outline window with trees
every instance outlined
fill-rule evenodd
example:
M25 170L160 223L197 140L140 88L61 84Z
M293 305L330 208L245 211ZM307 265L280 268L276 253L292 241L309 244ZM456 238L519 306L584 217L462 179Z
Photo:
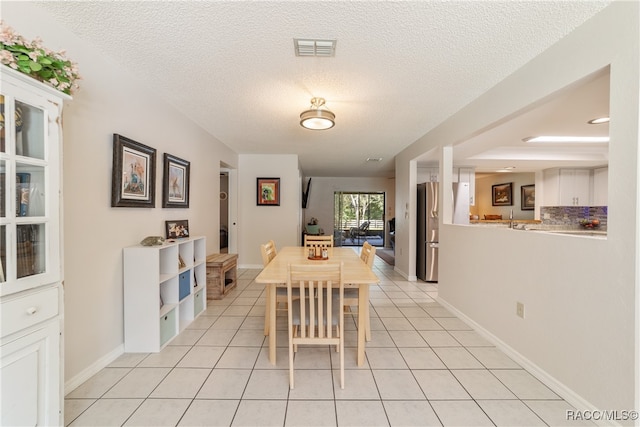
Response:
M334 223L335 237L342 246L360 246L366 241L375 246L384 246L385 240L385 194L381 192L334 192Z

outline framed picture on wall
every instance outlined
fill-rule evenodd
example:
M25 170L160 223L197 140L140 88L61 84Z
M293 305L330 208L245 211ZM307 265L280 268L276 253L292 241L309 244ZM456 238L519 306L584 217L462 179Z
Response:
M120 135L113 134L113 155L112 188L111 207L155 207L155 185L156 153L155 149Z
M162 208L189 208L189 191L190 169L190 162L179 158L169 154L165 153L164 158L163 198Z
M172 220L170 221L165 221L166 239L185 238L189 237L189 229L188 220Z
M510 206L513 204L512 200L512 183L506 183L502 184L492 185L492 206Z
M280 178L257 178L257 206L280 206Z
M521 187L521 210L534 210L535 206L535 185L525 185Z

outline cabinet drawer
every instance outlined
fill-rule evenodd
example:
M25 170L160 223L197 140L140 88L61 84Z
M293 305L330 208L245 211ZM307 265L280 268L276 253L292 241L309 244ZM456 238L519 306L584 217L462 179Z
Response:
M194 297L194 318L198 315L204 310L205 298L203 297L204 293L204 289L195 294Z
M179 300L181 300L188 296L191 292L190 287L190 270L187 270L179 275Z
M4 302L0 305L1 319L2 320L0 329L2 337L37 324L55 316L58 314L58 288L49 288L49 289L14 299Z
M177 331L176 320L176 310L174 309L169 312L164 316L160 318L160 346L164 345L167 342L176 335Z

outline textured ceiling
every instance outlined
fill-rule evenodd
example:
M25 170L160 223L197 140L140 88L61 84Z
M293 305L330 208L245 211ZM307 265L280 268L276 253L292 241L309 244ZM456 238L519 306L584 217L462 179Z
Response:
M609 1L450 1L386 2L373 1L293 2L254 1L37 2L79 37L96 46L160 94L214 136L239 153L298 153L303 173L308 176L392 176L396 154L605 7ZM299 116L315 95L326 98L328 108L336 114L336 127L327 131L308 131L299 126ZM338 39L335 58L295 57L293 38ZM380 163L366 163L366 157L383 157Z

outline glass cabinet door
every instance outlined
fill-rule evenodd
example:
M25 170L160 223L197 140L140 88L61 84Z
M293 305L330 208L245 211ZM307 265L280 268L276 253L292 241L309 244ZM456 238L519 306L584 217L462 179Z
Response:
M51 97L38 95L3 82L0 98L0 296L55 281L59 275L58 235L59 203L59 117L61 101L51 102ZM52 257L56 258L52 264Z

